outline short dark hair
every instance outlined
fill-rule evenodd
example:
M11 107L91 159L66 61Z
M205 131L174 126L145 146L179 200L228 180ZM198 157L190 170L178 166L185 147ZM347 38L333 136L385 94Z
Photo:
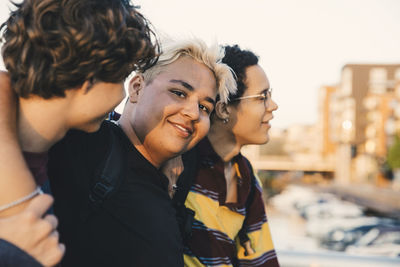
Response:
M65 90L79 87L86 81L100 81L113 83L122 82L132 71L146 69L150 67L156 62L159 51L159 44L150 24L136 9L128 0L24 0L21 4L12 3L18 8L11 12L9 19L1 25L3 43L2 54L5 65L10 75L13 88L20 97L27 98L31 95L37 95L46 99L56 96L65 97Z
M258 56L253 53L252 51L248 50L242 50L238 45L228 46L230 45L224 46L225 50L225 55L222 62L228 65L232 69L236 76L237 90L235 93L229 95L229 101L242 96L247 88L246 83L246 71L247 67L259 64L258 63Z

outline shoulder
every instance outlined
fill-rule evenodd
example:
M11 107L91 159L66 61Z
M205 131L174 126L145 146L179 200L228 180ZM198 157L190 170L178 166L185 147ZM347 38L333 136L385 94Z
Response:
M109 134L116 131L118 127L114 122L110 121L103 121L99 130L95 132L90 133L79 130L71 129L73 130L68 131L66 135L59 143L66 143L71 144L75 143L88 141L95 140L101 140L102 138L106 138Z
M237 157L245 163L251 170L252 172L253 170L253 168L251 162L248 160L249 159L240 153Z
M246 157L241 154L239 154L240 160L245 164L248 169L251 179L251 183L252 187L255 187L260 190L260 189L263 186L261 181L255 170L254 170L252 165L250 161Z
M51 180L58 180L60 184L62 180L80 180L86 175L90 175L97 167L106 154L110 146L109 137L113 132L113 127L118 127L109 121L104 121L99 131L92 133L88 133L76 130L70 130L63 139L51 148L49 152L48 173L53 186L56 181ZM57 177L57 179L52 179L52 177Z
M237 157L237 160L242 162L243 165L248 169L249 173L251 176L255 176L255 172L251 163L248 159L249 158L247 158L240 153Z
M71 129L73 130L68 131L64 138L54 145L50 150L49 156L53 157L57 155L63 154L67 151L76 151L74 152L82 151L86 151L90 148L94 148L98 145L102 143L104 144L109 135L114 131L117 126L113 123L109 121L104 121L98 131L93 133L88 133L83 131L77 130Z

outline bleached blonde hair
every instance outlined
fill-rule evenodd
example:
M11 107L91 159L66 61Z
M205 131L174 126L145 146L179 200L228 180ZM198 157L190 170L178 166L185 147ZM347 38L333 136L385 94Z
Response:
M171 64L183 56L188 56L205 65L212 71L216 79L217 91L221 100L226 103L228 102L229 94L235 93L236 89L236 82L234 77L234 73L229 66L221 62L225 54L224 48L215 44L208 46L203 40L196 38L189 38L176 40L169 37L163 39L161 42L162 51L157 63L152 67L148 69L142 74L146 83L151 83L156 76L162 72L163 68L168 65Z

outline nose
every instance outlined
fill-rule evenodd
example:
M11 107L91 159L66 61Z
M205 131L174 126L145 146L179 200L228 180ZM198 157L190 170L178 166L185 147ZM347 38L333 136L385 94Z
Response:
M200 112L199 109L199 104L197 100L192 100L194 101L186 101L186 102L182 110L183 115L189 118L191 119L189 120L195 121L199 119Z
M271 98L268 99L267 107L267 111L272 112L272 111L276 111L278 108L278 106L276 102Z

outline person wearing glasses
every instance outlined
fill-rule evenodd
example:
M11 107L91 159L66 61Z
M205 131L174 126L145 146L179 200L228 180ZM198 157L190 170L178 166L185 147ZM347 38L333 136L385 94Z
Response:
M196 174L185 203L186 207L195 211L194 222L192 226L192 237L185 243L184 256L185 266L279 266L271 237L262 197L262 187L255 175L249 162L240 152L241 148L245 145L254 144L266 144L269 139L270 122L273 117L273 113L278 107L271 97L271 88L267 77L262 67L258 63L258 57L252 52L248 50L243 50L237 45L225 47L225 55L222 62L228 65L236 73L237 92L229 95L229 100L227 104L219 100L216 104L215 110L211 116L211 126L207 137L195 147L198 160Z

